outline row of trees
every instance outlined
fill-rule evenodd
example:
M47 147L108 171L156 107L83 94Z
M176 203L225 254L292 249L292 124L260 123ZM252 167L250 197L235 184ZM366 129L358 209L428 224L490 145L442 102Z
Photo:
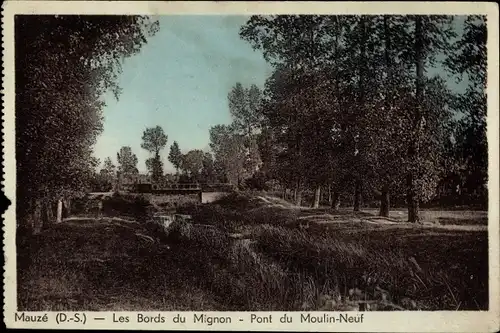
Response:
M458 33L453 17L436 15L432 16L252 16L241 29L240 36L263 54L274 69L262 93L254 86L246 90L238 83L229 94L229 106L233 120L232 125L217 125L210 130L211 145L215 158L232 182L239 184L245 179L256 175L269 181L278 181L284 190L292 188L296 202L300 204L304 190L315 189L314 206L318 206L321 190L326 187L333 191L332 204L337 208L341 196L351 198L355 210L359 210L362 199L380 198L380 215L388 216L391 196L406 202L410 222L418 222L420 203L447 197L455 203L462 199L468 203L486 203L487 188L486 94L486 17L469 16L464 19L462 33ZM460 92L450 91L446 81L449 77L468 81L468 89ZM442 75L429 76L428 71L440 67Z
M177 141L174 141L170 147L168 159L176 169L176 174L175 181L184 182L204 182L208 183L221 182L225 181L220 172L218 174L211 152L207 152L197 149L191 150L184 154L181 150ZM123 146L117 154L117 160L118 166L115 166L110 157L105 158L102 169L95 175L93 186L94 190L110 190L117 180L119 175L125 177L138 175L138 158L133 152L130 146ZM146 166L149 175L154 182L163 183L168 180L164 171L164 166L162 160L161 152L167 146L168 138L161 126L147 128L143 133L141 147L149 152L152 156L146 160Z
M238 82L228 95L229 107L233 121L228 125L218 125L210 129L210 145L211 151L205 151L198 149L191 150L184 154L181 150L177 141L173 141L168 155L168 159L176 169L177 180L181 182L200 182L204 183L227 182L241 187L248 187L248 180L258 172L262 163L258 143L261 124L263 120L260 112L262 97L262 93L256 85L252 85L246 89ZM164 168L161 158L161 152L167 145L168 137L161 126L147 128L143 133L141 147L153 155L146 162L146 168L153 181L160 182L165 181ZM110 157L106 158L102 169L96 177L101 180L96 182L96 186L110 188L115 180L118 173L122 175L135 175L139 173L137 167L138 159L129 146L123 146L117 154L118 168L114 165Z

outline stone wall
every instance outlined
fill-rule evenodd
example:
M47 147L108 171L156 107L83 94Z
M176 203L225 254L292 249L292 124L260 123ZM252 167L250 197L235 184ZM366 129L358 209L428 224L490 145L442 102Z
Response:
M182 194L149 194L148 196L153 204L161 206L174 207L178 207L188 205L188 204L201 203L200 192L196 193Z
M202 192L202 196L201 201L203 203L210 203L215 201L230 194L229 192Z
M191 204L204 203L210 203L215 201L229 194L229 192L194 192L190 193L164 193L160 194L152 193L144 194L150 201L152 203L159 206L170 208L180 207Z

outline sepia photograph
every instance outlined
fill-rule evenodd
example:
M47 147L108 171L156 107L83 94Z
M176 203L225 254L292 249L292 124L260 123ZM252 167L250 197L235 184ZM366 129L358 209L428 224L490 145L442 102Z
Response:
M489 143L488 108L488 15L360 14L242 14L191 15L20 14L13 16L15 84L15 197L9 197L15 208L15 237L15 264L16 311L303 311L312 323L330 322L328 317L313 312L491 311L490 248L488 227L491 190L489 175Z

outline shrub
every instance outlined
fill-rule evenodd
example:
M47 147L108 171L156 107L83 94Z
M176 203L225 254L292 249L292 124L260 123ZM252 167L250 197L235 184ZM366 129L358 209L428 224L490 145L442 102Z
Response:
M116 215L125 215L132 216L139 219L149 217L153 213L155 209L146 197L142 195L134 195L114 193L113 196L105 198L103 201L103 211L105 214Z
M90 208L89 202L90 200L89 196L85 196L83 197L74 198L71 202L71 212L74 214L81 214L88 213Z
M267 183L268 179L265 173L261 172L258 172L254 174L253 173L252 177L245 179L245 182L246 188L252 190L267 191L269 188Z

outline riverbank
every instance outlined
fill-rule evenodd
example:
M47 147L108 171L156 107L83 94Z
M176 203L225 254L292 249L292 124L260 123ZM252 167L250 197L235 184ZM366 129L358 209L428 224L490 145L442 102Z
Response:
M402 222L387 223L366 212L355 214L349 211L335 212L323 209L302 209L275 198L255 195L233 195L214 203L183 208L179 213L190 214L192 223L177 223L168 236L148 222L146 216L127 217L109 216L99 219L81 217L69 219L30 238L18 239L18 305L20 310L85 310L89 311L180 310L204 311L244 310L467 310L488 309L487 232L483 229L467 229L428 224L412 225Z

